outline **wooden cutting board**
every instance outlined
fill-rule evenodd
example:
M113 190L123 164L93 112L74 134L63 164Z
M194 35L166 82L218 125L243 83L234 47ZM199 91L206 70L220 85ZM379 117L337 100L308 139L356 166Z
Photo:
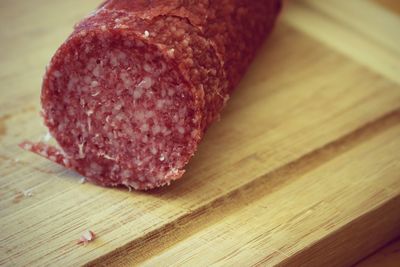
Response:
M250 70L233 96L220 121L211 127L183 179L168 187L150 192L130 192L124 189L106 189L88 183L80 184L78 175L17 147L21 139L39 140L47 134L39 115L39 101L40 85L45 66L56 49L71 31L72 25L100 3L96 0L51 1L47 0L25 1L3 0L0 4L0 62L0 265L8 266L127 265L140 264L149 266L268 265L280 264L298 266L302 264L320 266L353 264L400 234L400 19L392 5L397 1L348 0L326 1L302 0L287 2L275 31L262 48ZM84 247L75 242L87 228L96 233L96 239Z

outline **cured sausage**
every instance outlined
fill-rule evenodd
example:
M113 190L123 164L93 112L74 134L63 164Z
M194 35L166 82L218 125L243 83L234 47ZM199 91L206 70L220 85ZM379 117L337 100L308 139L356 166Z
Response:
M107 0L98 9L76 25L73 32L57 51L48 66L43 82L41 98L44 120L51 134L59 144L59 149L42 143L36 144L25 142L21 146L80 173L90 181L106 186L123 185L141 190L159 187L183 176L185 166L193 155L207 128L219 115L233 89L237 85L264 39L272 29L281 5L281 0L196 0Z

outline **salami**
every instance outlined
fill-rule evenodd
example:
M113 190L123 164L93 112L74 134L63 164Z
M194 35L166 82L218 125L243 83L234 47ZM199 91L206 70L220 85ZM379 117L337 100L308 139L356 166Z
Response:
M25 142L21 146L76 171L91 181L104 186L116 186L123 185L141 190L150 189L168 184L183 175L185 166L193 155L208 126L218 117L230 94L242 77L260 45L271 30L280 9L281 0L262 0L258 1L238 0L136 0L107 0L95 11L75 26L73 33L57 51L51 61L44 77L41 98L44 120L51 134L59 144L59 149L42 143L36 144Z

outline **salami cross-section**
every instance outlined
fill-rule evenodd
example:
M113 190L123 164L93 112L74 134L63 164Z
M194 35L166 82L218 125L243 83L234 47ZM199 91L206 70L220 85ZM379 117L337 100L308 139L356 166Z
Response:
M106 186L123 185L137 189L149 189L167 184L183 175L185 166L193 155L206 129L218 116L233 89L237 85L262 42L272 28L280 7L280 0L158 0L109 0L102 4L98 9L76 25L74 31L56 53L50 63L44 78L41 98L45 122L51 134L59 144L59 149L43 144L23 143L23 147L79 172L90 181Z

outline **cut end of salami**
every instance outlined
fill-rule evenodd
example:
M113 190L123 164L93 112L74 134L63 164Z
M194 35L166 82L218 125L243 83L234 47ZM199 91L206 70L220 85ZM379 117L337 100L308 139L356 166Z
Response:
M200 123L196 117L195 100L187 83L168 58L156 46L148 44L135 34L118 30L103 31L101 28L75 35L58 50L45 77L42 95L43 112L46 124L57 141L73 163L75 169L90 180L106 186L124 185L138 189L147 189L163 185L182 176L184 167L196 149Z
M91 181L104 186L124 185L130 188L144 190L166 185L182 176L186 165L196 150L197 146L209 125L218 118L221 110L250 63L263 40L271 30L280 8L280 0L245 1L241 0L208 1L201 0L194 5L186 1L138 1L108 0L95 12L76 25L74 32L57 51L48 67L44 78L41 98L44 118L51 134L59 145L58 149L40 142L36 144L25 142L21 146L80 173Z

